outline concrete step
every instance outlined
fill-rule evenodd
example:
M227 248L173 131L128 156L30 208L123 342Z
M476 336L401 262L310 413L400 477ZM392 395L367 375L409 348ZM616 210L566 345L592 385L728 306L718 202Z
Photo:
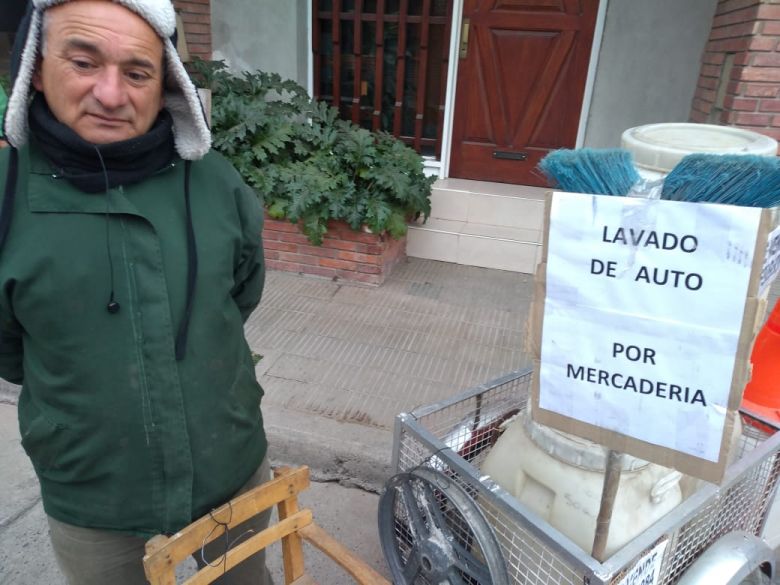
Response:
M540 257L541 244L539 240L539 230L526 230L518 228L436 219L431 219L423 225L410 224L407 239L407 256L467 265L533 274Z
M541 248L545 189L525 186L458 179L447 179L436 182L432 192L432 215L425 224L410 224L407 244L408 256L532 274L541 258Z

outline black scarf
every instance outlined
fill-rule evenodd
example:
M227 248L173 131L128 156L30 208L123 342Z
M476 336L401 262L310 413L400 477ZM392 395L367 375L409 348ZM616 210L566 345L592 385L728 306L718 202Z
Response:
M97 145L87 142L67 126L59 122L51 112L42 94L37 93L32 102L29 114L30 130L46 157L55 167L56 173L84 192L91 193L103 192L108 188L140 182L171 164L175 155L172 118L166 110L161 111L151 129L141 136L127 140L103 145Z

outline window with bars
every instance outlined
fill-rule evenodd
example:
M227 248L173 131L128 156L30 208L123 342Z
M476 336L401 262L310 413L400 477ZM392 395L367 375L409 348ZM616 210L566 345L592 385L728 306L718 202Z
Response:
M440 157L453 0L313 0L314 97L335 106L342 117L371 130L384 130L399 138L425 156Z

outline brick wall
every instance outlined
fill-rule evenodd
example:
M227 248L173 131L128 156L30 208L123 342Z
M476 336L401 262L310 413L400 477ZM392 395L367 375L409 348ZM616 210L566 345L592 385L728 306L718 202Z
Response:
M211 41L211 17L210 0L174 0L174 5L177 11L182 16L189 53L191 58L197 56L210 61L212 48Z
M299 230L298 226L287 221L273 220L266 216L263 232L266 266L271 269L323 277L335 280L344 280L372 284L382 284L395 265L405 257L406 239L395 240L386 235L380 235L352 230L345 222L330 222L322 246L313 246Z
M692 121L734 126L753 130L780 140L780 0L719 0L709 40L703 56L700 75L690 117Z

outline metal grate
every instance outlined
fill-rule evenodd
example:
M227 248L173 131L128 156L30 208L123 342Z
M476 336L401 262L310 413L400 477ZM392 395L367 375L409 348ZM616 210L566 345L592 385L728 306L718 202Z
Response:
M329 103L338 109L341 117L371 130L390 132L422 154L440 158L443 118L453 4L452 0L313 0L313 15L314 97Z
M720 488L704 483L692 496L602 564L593 559L568 539L528 510L488 478L480 477L479 468L490 447L496 440L500 423L527 407L532 372L524 369L468 391L458 397L398 416L394 445L394 466L400 472L428 465L451 477L473 497L496 533L512 582L533 585L616 584L643 554L661 540L669 539L658 583L674 584L699 555L722 535L739 529L760 535L780 470L780 433L771 439L743 416L744 423L737 460L730 468Z
M667 554L659 583L674 583L703 551L720 537L732 531L741 530L760 535L780 471L780 461L776 449L765 457L757 460L723 485L719 491L702 506L691 520L681 525L675 535L671 554ZM741 461L769 436L755 428L747 415L743 415L743 429L738 454Z

